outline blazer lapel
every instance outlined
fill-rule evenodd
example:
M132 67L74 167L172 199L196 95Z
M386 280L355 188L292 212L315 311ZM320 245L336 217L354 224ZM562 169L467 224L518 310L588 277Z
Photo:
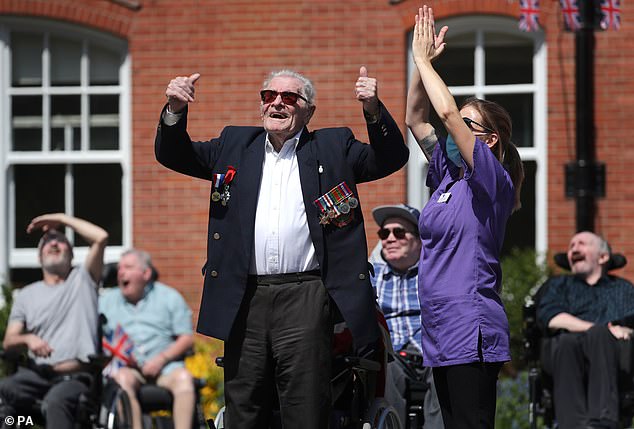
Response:
M323 262L323 232L322 227L319 223L319 211L313 203L315 199L321 196L321 173L319 173L319 160L317 154L318 153L316 142L312 140L312 134L304 127L296 152L298 163L301 186L306 214L309 229L317 254L319 260Z
M252 249L254 230L256 208L262 173L262 168L264 157L265 139L266 133L264 132L254 139L244 152L242 157L241 168L242 178L241 182L240 209L240 219L243 232L242 237L246 255L250 257Z

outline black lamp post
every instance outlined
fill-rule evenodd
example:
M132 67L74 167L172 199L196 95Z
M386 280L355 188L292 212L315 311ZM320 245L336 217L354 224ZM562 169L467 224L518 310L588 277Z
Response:
M599 0L586 0L578 2L581 21L581 28L575 32L576 72L576 161L566 164L566 196L576 198L576 231L594 231L594 223L596 207L596 198L605 196L605 164L596 162L595 143L594 84L594 55L595 37L594 32L600 21L600 9Z

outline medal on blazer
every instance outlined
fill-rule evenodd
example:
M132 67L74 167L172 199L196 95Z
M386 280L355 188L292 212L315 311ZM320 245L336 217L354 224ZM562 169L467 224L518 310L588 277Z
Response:
M354 218L354 210L358 205L358 200L344 181L333 188L328 192L317 199L313 203L320 211L320 224L324 226L331 223L338 227L342 227L350 223Z
M230 165L226 173L214 173L212 176L212 187L211 200L214 202L220 202L224 206L226 206L230 198L230 185L236 173L236 169Z
M223 191L220 197L221 205L226 206L231 196L230 191L230 185L235 175L236 171L233 166L228 166L228 170L225 176Z

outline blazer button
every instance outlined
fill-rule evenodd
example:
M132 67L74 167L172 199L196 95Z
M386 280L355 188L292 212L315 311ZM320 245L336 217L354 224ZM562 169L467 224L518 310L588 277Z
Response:
M219 233L217 232L216 231L213 235L213 237L215 240L219 240L221 237Z
M358 276L360 280L365 280L366 276L365 274L361 273L362 274L358 274L360 275Z
M212 270L210 273L211 276L215 278L216 277L218 276L218 272L216 270Z

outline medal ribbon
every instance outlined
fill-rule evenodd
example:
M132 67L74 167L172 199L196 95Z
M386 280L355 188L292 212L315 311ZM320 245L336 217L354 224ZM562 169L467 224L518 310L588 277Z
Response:
M225 185L229 185L233 179L236 173L236 169L232 166L228 166L228 169L226 175L225 173L225 177L224 181Z
M314 205L318 207L322 213L327 213L330 209L334 210L337 215L341 214L337 206L338 204L352 196L353 196L353 193L345 182L341 182L340 184L331 189L331 190L314 201Z
M225 179L225 174L215 173L213 176L214 189L218 190L220 189Z

